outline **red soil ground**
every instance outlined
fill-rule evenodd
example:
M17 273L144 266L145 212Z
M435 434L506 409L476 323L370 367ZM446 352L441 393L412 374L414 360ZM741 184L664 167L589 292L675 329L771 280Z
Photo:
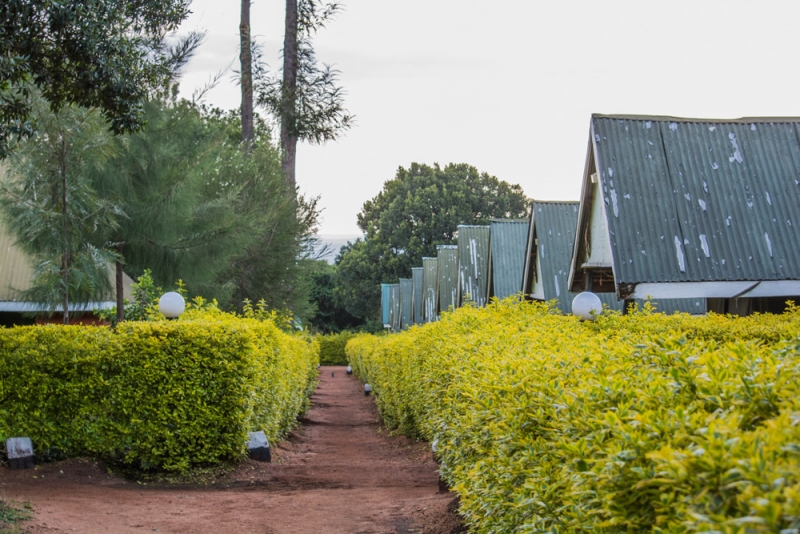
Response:
M109 474L99 462L79 459L38 466L36 470L9 471L6 465L0 469L0 499L31 503L36 518L21 524L24 531L32 533L70 532L89 533L246 533L277 534L288 533L373 534L405 533L450 534L464 532L454 510L456 506L454 494L438 492L437 468L427 443L416 443L400 436L392 436L381 426L373 398L364 396L361 382L346 375L344 367L322 367L320 383L312 398L313 405L299 427L285 442L273 446L273 462L268 464L247 460L231 472L203 484L142 484Z

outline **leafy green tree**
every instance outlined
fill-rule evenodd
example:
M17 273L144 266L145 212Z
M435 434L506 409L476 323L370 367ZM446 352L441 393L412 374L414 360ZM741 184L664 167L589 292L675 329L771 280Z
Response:
M0 3L0 82L0 158L6 157L11 139L29 136L37 129L30 117L37 89L55 112L71 103L90 108L99 108L115 133L138 131L144 123L142 103L149 95L166 87L180 64L184 63L201 38L196 34L174 46L169 46L165 38L188 14L189 0L67 0L56 2L48 0L6 0Z
M121 289L123 266L133 276L151 268L156 283L167 287L180 277L186 281L194 295L200 294L227 303L232 293L232 283L219 279L220 275L251 241L255 215L240 210L246 184L256 170L244 162L239 140L230 140L230 127L219 111L207 111L186 100L170 102L155 100L145 103L148 129L120 141L120 154L93 177L93 186L103 198L113 199L127 214L106 238L114 244L120 257L117 267L117 321L122 320ZM283 187L279 171L273 171L271 182L274 189ZM262 149L277 162L277 151L267 144Z
M318 0L286 0L286 10L282 74L280 78L276 76L267 76L263 70L258 85L259 90L258 103L266 107L280 122L280 144L282 151L282 167L287 182L293 189L296 183L295 174L297 145L300 140L318 144L337 139L341 133L352 126L353 118L344 107L344 92L338 83L338 71L327 65L319 68L311 39L315 33L326 25L342 7L336 2L325 3Z
M51 313L61 305L65 324L69 323L70 303L85 303L106 298L111 292L109 265L117 258L104 239L105 230L116 227L116 220L123 214L118 204L98 196L91 186L88 175L106 163L116 149L106 123L97 110L89 110L70 105L55 113L50 112L46 102L39 98L34 105L33 111L42 133L24 142L11 160L12 166L0 198L4 212L17 235L18 243L36 258L35 272L32 287L25 294L25 299L39 303Z
M351 314L366 319L377 319L380 305L380 283L396 283L399 277L410 277L412 267L422 266L422 256L436 256L436 245L455 244L458 224L488 224L490 218L513 218L526 216L530 203L519 185L512 185L466 164L450 164L442 168L435 164L431 166L414 163L407 169L399 168L394 179L387 181L379 195L365 203L358 217L358 224L366 237L343 248L337 258L338 276L336 295Z
M241 141L241 117L238 113L203 108L187 100L173 102L151 101L146 104L147 129L126 139L124 152L95 177L95 187L103 197L116 199L127 215L107 238L115 244L129 274L137 275L150 268L154 282L166 288L179 278L184 280L191 296L200 295L218 300L223 307L231 308L248 299L254 302L262 300L271 309L290 308L298 317L305 318L314 310L309 307L303 260L307 255L318 215L315 199L298 198L283 180L279 152L271 142L268 125L256 116L253 144Z
M362 326L363 321L351 314L342 307L335 295L335 291L337 280L337 265L332 265L323 260L316 260L309 271L311 288L310 293L310 300L316 307L316 311L309 321L310 325L317 331L325 334L336 333L346 330L354 330Z

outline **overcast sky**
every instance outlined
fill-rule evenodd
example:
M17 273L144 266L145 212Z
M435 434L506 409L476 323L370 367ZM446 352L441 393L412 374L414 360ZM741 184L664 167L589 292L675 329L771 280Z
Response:
M586 152L590 113L621 113L713 118L800 115L797 22L800 18L800 1L717 1L417 0L344 0L346 8L315 40L318 59L338 67L348 110L356 116L357 124L338 141L321 146L299 145L296 179L302 193L321 196L323 234L359 234L355 218L365 201L375 196L401 165L465 162L508 182L521 184L528 197L545 200L577 200ZM229 0L193 0L193 14L181 29L206 29L209 35L183 76L182 95L187 96L232 62L238 68L238 30L240 3ZM280 67L285 2L278 0L255 0L252 6L252 32L263 46L270 68ZM235 109L241 103L239 90L229 73L205 98L209 104Z

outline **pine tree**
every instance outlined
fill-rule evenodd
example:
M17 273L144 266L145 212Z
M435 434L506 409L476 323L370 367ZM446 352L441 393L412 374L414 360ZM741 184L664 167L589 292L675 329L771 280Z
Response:
M116 260L115 254L103 237L108 230L115 228L123 213L117 204L97 195L90 183L89 174L106 164L116 148L106 122L97 110L88 110L72 105L52 113L46 101L38 99L33 106L33 113L41 133L21 143L11 160L11 170L2 190L2 205L20 245L35 257L36 264L32 287L24 295L24 299L38 303L51 314L61 306L65 325L70 323L70 307L104 299L111 293L110 264Z

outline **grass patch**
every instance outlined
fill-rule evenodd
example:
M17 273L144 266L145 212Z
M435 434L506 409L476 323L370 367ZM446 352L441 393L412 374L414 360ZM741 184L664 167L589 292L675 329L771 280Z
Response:
M0 534L15 534L25 532L18 527L17 523L21 521L25 521L33 518L32 510L29 503L20 504L7 501L0 500Z

